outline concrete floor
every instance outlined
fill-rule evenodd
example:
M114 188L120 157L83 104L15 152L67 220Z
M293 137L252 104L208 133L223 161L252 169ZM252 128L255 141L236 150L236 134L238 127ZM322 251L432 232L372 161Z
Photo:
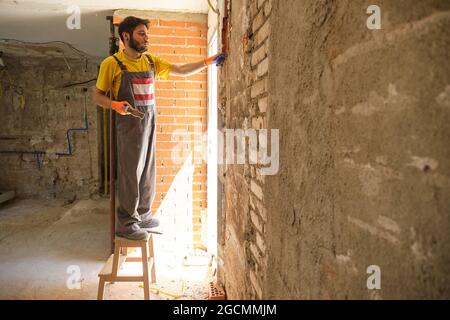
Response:
M0 205L0 299L96 299L98 284L98 273L109 255L109 239L108 220L109 204L108 199L82 200L69 204L63 200L23 200L15 199ZM157 283L150 286L172 294L183 295L178 299L206 299L208 295L208 284L212 279L207 256L196 255L197 266L184 266L182 261L160 261L156 258ZM111 300L122 299L143 299L143 290L138 283L117 283L105 286L105 299ZM151 293L151 299L173 299L169 295ZM157 242L155 242L155 255L159 254Z

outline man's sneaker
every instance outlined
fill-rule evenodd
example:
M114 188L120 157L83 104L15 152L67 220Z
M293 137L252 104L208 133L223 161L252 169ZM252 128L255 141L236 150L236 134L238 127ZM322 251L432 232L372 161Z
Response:
M148 218L140 222L138 222L139 227L143 229L148 229L158 227L160 223L158 219L156 218Z
M148 237L148 233L146 230L140 229L138 230L133 230L135 231L130 230L130 232L116 232L116 235L120 237L132 240L146 240Z

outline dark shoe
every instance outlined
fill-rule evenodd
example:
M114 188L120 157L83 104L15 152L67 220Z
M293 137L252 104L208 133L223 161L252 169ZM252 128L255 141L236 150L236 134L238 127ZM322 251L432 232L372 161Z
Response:
M146 240L148 237L148 233L147 231L142 229L137 229L139 230L136 230L128 232L116 232L116 235L120 237L132 240Z
M143 229L148 229L158 227L160 223L158 219L156 218L148 218L140 222L138 222L139 227Z

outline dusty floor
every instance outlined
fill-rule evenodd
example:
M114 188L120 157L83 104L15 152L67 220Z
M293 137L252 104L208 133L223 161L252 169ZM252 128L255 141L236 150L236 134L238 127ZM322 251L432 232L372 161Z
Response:
M15 199L0 205L0 299L96 299L98 283L97 275L109 255L108 209L109 205L108 199L83 200L68 204L62 200L21 200ZM166 295L161 292L182 296L177 299L205 299L208 295L208 284L212 279L207 256L196 256L195 260L190 258L191 266L184 266L182 260L169 262L156 258L157 283L150 286L161 290L159 294L151 293L151 299L174 299L170 295ZM138 283L117 283L105 285L105 299L143 299L143 290ZM157 241L155 247L155 255L159 254Z

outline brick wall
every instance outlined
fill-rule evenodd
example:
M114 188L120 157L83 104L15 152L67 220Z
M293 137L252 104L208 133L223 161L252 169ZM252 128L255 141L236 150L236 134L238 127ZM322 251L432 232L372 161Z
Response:
M267 267L266 225L267 221L263 189L266 178L260 174L261 165L250 165L247 161L245 165L225 165L226 177L224 182L225 212L219 215L218 222L224 231L219 236L219 281L224 283L229 299L261 299L263 295L263 285ZM230 46L229 58L220 75L219 99L222 103L220 107L224 127L223 132L227 129L256 129L268 129L266 115L268 111L269 90L268 85L268 57L271 6L272 0L258 1L233 1L233 6L229 14L232 27L229 34Z
M251 127L256 130L267 129L267 125L266 114L268 106L269 95L268 80L268 68L269 62L268 51L270 39L269 35L270 27L271 0L253 1L249 9L250 21L252 21L252 40L248 49L251 69L251 74L250 105L254 105L255 109L251 117ZM267 265L266 242L265 238L267 217L265 207L262 201L268 201L263 196L264 176L260 174L260 167L252 165L250 173L250 215L251 227L253 230L253 236L249 245L249 249L251 253L251 269L249 273L253 291L250 295L254 298L261 299L263 294L263 279L266 274Z
M152 208L162 220L166 236L171 238L164 242L172 249L177 248L183 251L193 245L201 245L206 239L201 238L202 228L206 226L204 222L204 212L207 206L206 183L206 163L195 158L186 162L187 154L173 158L173 150L182 144L189 144L182 150L194 150L196 127L203 131L207 131L207 72L203 72L189 77L180 77L172 76L167 80L157 80L156 85L157 115L156 122L157 140L156 144L157 178L157 192ZM150 20L150 43L149 52L173 63L184 63L195 62L205 58L207 53L207 15L197 15L197 21L188 20L189 15L179 14L171 14L171 18L157 18L152 14ZM146 17L144 13L138 17ZM116 18L116 22L121 20ZM186 243L188 237L190 241Z

